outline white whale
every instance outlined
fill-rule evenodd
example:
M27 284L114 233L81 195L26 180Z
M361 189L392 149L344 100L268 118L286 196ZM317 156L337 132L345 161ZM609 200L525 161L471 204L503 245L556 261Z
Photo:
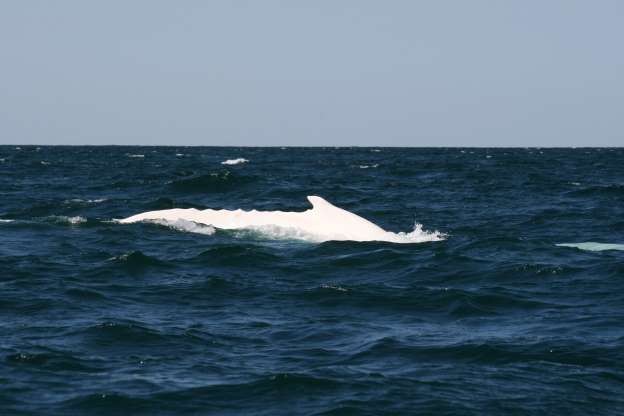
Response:
M122 224L149 221L187 230L206 233L206 227L197 227L197 224L228 230L254 230L274 238L301 239L316 242L336 240L365 241L383 241L397 243L415 243L444 240L445 235L436 231L432 232L423 231L421 224L416 224L414 230L408 233L395 233L387 231L373 223L353 213L335 206L318 196L307 196L308 201L312 204L312 209L300 212L271 211L217 210L209 209L201 210L193 209L172 209L146 212L116 221Z

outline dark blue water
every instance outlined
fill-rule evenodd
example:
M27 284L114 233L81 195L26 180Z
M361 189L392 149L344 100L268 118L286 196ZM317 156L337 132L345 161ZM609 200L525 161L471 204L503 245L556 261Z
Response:
M624 250L589 251L555 244L592 242L624 244L624 149L333 149L122 147L5 147L0 150L0 414L107 415L136 414L302 414L561 415L624 415ZM301 211L309 207L305 195L319 195L392 231L410 231L415 223L449 234L444 241L413 244L343 241L318 244L223 231L208 235L179 231L157 224L118 225L109 220L151 210L181 207ZM221 160L243 157L250 162L226 167Z

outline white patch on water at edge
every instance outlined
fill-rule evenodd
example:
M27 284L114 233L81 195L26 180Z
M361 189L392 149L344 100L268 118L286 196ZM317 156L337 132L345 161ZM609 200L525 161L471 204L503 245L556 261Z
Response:
M220 163L223 165L235 165L249 162L250 161L244 158L237 158L235 159L229 159L222 162Z
M575 248L587 251L592 251L597 252L611 250L617 250L624 251L624 244L601 243L593 242L584 242L580 243L566 243L556 244L556 246L561 247L566 247Z
M106 198L91 199L87 199L73 198L75 199L65 200L64 203L67 204L71 203L90 204L94 204L103 202L107 200Z
M87 222L87 219L83 217L79 216L51 216L47 218L53 220L51 221L57 223L75 225L85 223Z
M180 219L174 221L162 219L155 219L147 221L154 223L179 231L191 232L201 234L207 235L211 235L216 232L215 228L209 225L202 224L191 221Z
M344 292L348 292L349 290L343 287L338 285L326 284L322 284L320 287L323 289L333 290L335 291Z
M418 243L445 240L446 235L437 231L425 231L420 223L415 225L412 231L395 233L385 230L373 223L353 213L335 206L322 198L315 196L307 197L314 208L302 212L223 210L173 209L147 212L116 221L120 223L133 223L143 221L151 221L185 231L213 234L214 229L233 230L239 235L257 234L272 239L302 240L312 242L337 241L382 241L396 243ZM199 226L212 228L208 232Z

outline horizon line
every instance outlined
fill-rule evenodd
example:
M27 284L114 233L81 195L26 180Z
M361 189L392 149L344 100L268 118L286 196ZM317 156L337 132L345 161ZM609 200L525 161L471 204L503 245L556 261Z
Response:
M560 146L556 145L539 146L531 145L527 146L519 145L493 146L479 145L471 145L467 146L451 145L445 146L441 145L407 146L391 146L385 145L381 146L369 145L342 145L338 146L332 145L223 145L219 144L215 145L206 145L192 144L188 145L160 144L39 144L35 143L31 144L4 144L0 143L0 147L20 147L24 146L31 147L172 147L206 147L229 148L335 148L362 148L364 149L369 148L404 149L408 148L413 149L442 149L447 148L470 149L565 149L581 149L594 148L615 149L624 148L624 145L607 146L601 145Z

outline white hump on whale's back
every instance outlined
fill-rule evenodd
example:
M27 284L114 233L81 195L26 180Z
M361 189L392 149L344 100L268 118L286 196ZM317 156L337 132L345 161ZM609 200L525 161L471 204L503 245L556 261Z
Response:
M300 212L270 211L219 210L173 209L147 212L119 220L120 223L132 223L142 221L152 221L161 224L176 224L176 229L180 229L179 224L185 221L227 230L238 230L243 229L257 231L269 237L306 240L316 242L336 240L365 241L383 241L397 243L416 243L442 240L445 236L437 231L433 232L423 231L421 224L416 224L414 230L408 233L395 233L384 230L375 224L351 212L335 206L319 196L307 196L313 208ZM188 231L194 231L191 226Z

